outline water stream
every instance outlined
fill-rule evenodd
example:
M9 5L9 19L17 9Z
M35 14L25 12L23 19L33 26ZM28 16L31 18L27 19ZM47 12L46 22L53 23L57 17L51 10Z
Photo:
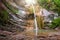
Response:
M38 29L36 17L35 9L33 4L32 4L34 16L34 23L35 29L34 27L35 31L35 34L37 37L38 33Z

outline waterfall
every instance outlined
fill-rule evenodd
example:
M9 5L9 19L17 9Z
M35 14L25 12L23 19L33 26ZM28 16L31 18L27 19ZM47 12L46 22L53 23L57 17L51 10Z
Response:
M36 37L38 34L38 29L37 22L36 18L35 9L33 5L34 4L32 4L34 15L34 20L35 32Z

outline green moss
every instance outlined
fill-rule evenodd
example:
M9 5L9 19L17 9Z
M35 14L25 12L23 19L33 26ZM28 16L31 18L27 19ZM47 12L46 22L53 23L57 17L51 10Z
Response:
M8 12L5 10L1 10L0 13L0 19L3 21L7 21L8 19Z
M39 29L45 28L44 27L43 17L41 16L39 16L41 17L37 16L37 22Z

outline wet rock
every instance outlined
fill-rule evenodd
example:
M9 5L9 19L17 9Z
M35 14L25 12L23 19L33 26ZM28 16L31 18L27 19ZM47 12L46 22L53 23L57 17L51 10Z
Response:
M45 40L45 38L41 38L38 40Z
M46 36L37 36L37 39L42 40L46 40Z
M58 31L60 30L60 27L58 27L56 28L54 29Z
M24 39L25 37L25 36L21 34L17 34L17 35L12 36L10 40L26 40Z
M57 40L57 38L55 37L50 37L49 40Z
M47 38L44 36L37 36L37 38Z

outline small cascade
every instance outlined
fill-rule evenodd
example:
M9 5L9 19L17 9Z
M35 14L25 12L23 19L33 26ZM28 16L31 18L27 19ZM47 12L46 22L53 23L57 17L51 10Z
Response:
M34 16L34 20L35 32L36 37L38 34L38 29L36 17L35 13L35 9L33 5L34 4L32 4Z

